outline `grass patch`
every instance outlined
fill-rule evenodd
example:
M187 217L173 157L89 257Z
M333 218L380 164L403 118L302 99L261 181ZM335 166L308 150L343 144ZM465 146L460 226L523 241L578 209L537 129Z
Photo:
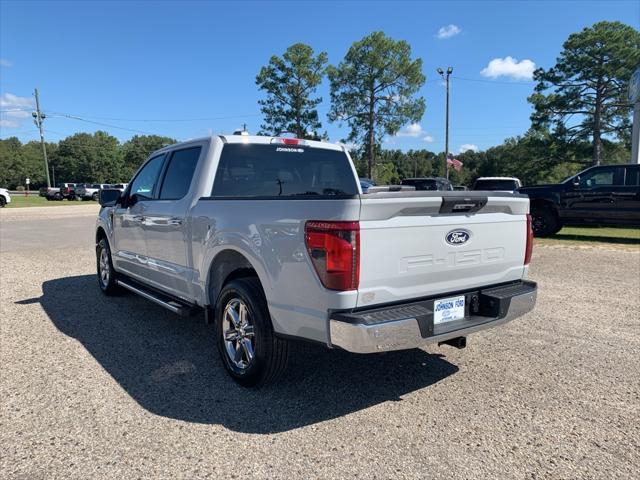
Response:
M34 195L29 195L28 197L15 195L11 197L11 203L7 204L5 208L39 207L42 206L49 207L58 206L64 206L85 205L97 202L69 201L70 200L54 201L48 201L45 197L41 197L36 194Z
M595 227L564 227L560 232L548 238L541 239L541 238L535 240L542 244L572 244L576 245L603 244L615 244L630 245L640 247L640 228Z

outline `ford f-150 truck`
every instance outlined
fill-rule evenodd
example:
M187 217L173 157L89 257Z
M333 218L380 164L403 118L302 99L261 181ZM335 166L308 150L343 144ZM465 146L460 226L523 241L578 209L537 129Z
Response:
M124 192L102 189L95 237L99 286L107 296L125 288L181 315L204 310L206 320L214 324L215 339L226 371L242 386L257 386L273 381L285 366L291 339L304 339L359 354L417 348L432 342L464 347L468 334L507 322L532 310L536 299L536 284L526 280L533 242L528 197L500 192L409 191L363 194L355 169L346 148L325 142L241 135L211 137L168 146L152 154L136 173Z

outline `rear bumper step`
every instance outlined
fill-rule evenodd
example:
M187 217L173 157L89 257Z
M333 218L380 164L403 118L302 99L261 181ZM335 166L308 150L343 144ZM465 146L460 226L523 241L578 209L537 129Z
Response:
M506 323L532 310L536 302L537 284L528 280L514 283L470 291L446 293L420 301L391 306L351 312L335 312L331 315L329 323L331 345L356 353L369 353L416 348L429 343L441 342ZM465 317L461 320L435 325L433 321L433 304L436 299L448 297L455 295L465 295Z
M157 291L142 285L130 279L118 279L116 284L140 296L181 316L187 317L192 315L197 311L197 307L180 302L173 298Z

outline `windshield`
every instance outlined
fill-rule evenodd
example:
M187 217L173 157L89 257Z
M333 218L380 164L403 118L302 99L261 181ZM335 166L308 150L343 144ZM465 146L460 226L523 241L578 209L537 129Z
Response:
M416 190L438 190L438 183L436 179L431 179L428 178L424 179L405 179L401 181L401 185L414 186Z
M475 182L474 189L477 190L486 190L490 191L505 190L515 190L519 187L515 180L506 180L508 179L500 180L490 180L478 180Z
M287 146L276 144L227 144L223 149L211 196L224 197L274 197L311 196L352 196L360 193L348 158L344 152L303 146Z

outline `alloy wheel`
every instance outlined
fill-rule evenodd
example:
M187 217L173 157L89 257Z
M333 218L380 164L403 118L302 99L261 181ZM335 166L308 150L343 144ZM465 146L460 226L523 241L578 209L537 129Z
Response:
M107 287L109 283L110 275L110 270L108 253L106 249L102 248L100 252L99 263L99 267L100 281L103 287Z
M240 298L232 298L227 304L223 312L222 327L222 334L226 353L231 364L241 371L248 369L254 361L255 355L254 347L255 345L255 338L254 327L251 322L251 316L245 303Z

